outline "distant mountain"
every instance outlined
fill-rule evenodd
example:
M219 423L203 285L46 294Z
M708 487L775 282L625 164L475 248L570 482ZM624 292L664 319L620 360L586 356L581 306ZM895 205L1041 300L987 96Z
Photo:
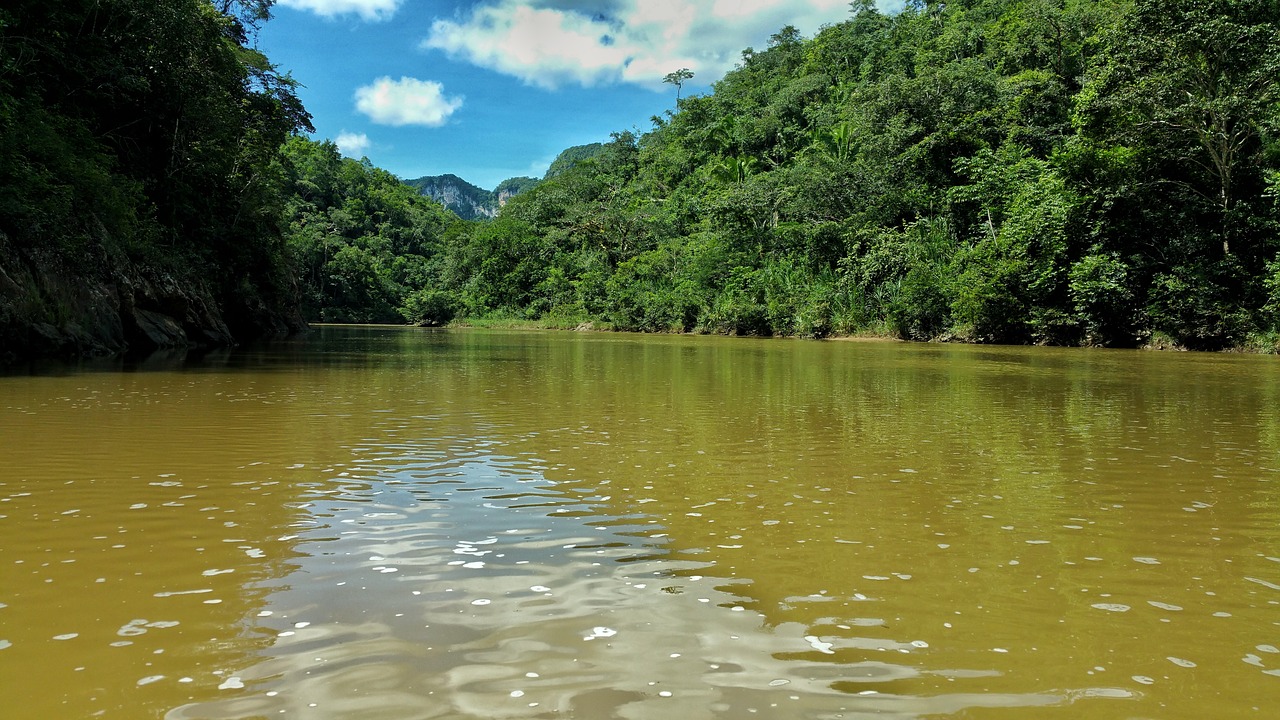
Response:
M499 204L494 193L471 184L456 175L446 174L438 176L429 176L405 181L406 184L416 189L422 194L439 202L464 220L479 218L493 218L497 213Z
M403 181L423 194L439 202L464 220L496 217L499 210L509 199L537 185L541 180L530 177L514 177L503 181L492 191L482 189L453 174L436 175ZM558 177L579 162L595 157L603 148L601 142L567 148L552 162L542 180Z

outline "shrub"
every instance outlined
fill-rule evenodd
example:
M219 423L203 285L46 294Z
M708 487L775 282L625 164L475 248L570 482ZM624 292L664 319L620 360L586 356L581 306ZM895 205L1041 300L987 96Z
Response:
M1128 286L1129 278L1129 267L1116 255L1094 252L1074 263L1069 272L1069 294L1076 319L1082 326L1087 344L1110 345L1133 339L1133 296Z
M457 308L453 298L449 293L436 289L424 288L408 295L399 311L408 323L423 326L443 326L453 320L457 313Z

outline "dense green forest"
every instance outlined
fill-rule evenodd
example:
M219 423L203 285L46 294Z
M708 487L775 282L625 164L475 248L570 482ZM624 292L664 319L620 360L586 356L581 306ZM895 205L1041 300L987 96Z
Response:
M389 294L366 309L400 306L411 320L441 322L453 316L524 318L567 327L585 322L618 329L816 336L870 332L919 339L1101 345L1176 344L1190 348L1274 347L1280 307L1279 210L1280 4L1272 0L925 0L889 16L858 0L847 21L805 38L787 26L761 50L745 49L740 64L704 96L686 97L646 133L622 131L589 158L559 167L545 181L511 201L493 222L443 226L407 263L423 271L404 274L394 247L367 263Z
M295 95L296 84L252 47L252 36L269 14L270 0L12 0L0 7L0 355L107 352L128 346L215 342L298 325L297 290L280 222L285 202L278 148L294 133L311 130L310 119Z
M415 188L367 162L342 157L333 142L319 143L295 136L284 146L283 159L289 181L288 246L304 290L304 314L312 321L393 323L409 321L442 323L452 319L452 304L442 288L447 238L463 230L464 223L436 202L419 194Z
M0 345L46 351L106 352L125 346L215 342L299 326L300 320L446 323L452 320L527 321L553 326L820 337L856 333L980 342L1276 348L1280 332L1280 7L1275 0L912 0L900 14L881 14L869 0L853 1L848 19L807 38L785 26L703 95L684 96L646 131L621 129L606 143L566 150L541 181L511 198L493 220L463 221L386 172L297 134L312 130L292 80L252 46L274 0L14 0L0 11Z

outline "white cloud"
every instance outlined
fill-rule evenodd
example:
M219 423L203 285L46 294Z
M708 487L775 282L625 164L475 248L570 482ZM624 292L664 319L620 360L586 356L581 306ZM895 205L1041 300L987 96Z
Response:
M389 77L381 77L370 85L359 88L355 93L356 107L376 123L395 126L416 125L438 127L446 123L448 118L463 105L463 98L459 96L446 97L441 83L406 77L394 81Z
M571 83L586 86L626 82L660 89L664 75L682 66L694 70L697 84L706 84L718 79L741 60L741 51L752 45L763 50L770 36L786 25L793 25L809 36L822 26L850 18L849 0L715 0L707 3L681 0L485 0L452 19L436 19L421 46L521 79L529 84L551 89ZM882 6L901 8L901 0L879 0Z
M321 16L331 18L341 15L356 14L366 21L374 21L388 19L395 14L403 0L277 0L280 6L311 12Z
M478 5L464 23L442 20L435 20L425 46L443 50L449 54L544 87L553 87L566 79L588 86L611 78L628 59L627 49L610 42L610 29L607 24L576 12L534 7L521 3L504 2L497 5Z
M364 133L354 133L343 131L334 140L340 151L348 157L357 158L364 156L372 144L370 138Z

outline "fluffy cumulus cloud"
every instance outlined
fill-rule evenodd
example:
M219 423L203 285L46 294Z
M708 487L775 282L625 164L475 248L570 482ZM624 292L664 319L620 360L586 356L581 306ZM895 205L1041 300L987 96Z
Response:
M551 89L571 83L587 86L625 82L658 88L666 74L683 66L695 71L698 82L713 82L740 61L742 49L752 46L763 49L771 35L790 24L809 36L822 26L849 18L849 0L710 0L702 3L685 0L484 0L451 19L435 19L422 46L518 78L530 84ZM880 0L880 5L901 7L901 0Z
M442 85L437 82L420 80L408 77L393 80L389 77L383 77L355 91L356 108L376 123L393 126L418 125L438 127L446 123L450 116L463 106L463 98L459 96L446 96Z
M324 17L334 17L355 14L368 21L385 20L394 14L404 0L278 0L278 5L304 11L308 11Z
M367 134L342 131L334 140L340 151L348 157L357 158L364 156L372 144Z

